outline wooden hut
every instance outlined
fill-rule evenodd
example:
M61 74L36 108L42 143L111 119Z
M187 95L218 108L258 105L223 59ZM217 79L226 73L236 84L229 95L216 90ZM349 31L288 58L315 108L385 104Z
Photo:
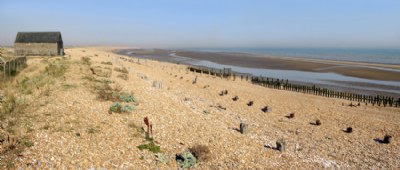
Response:
M47 56L64 55L63 43L62 39L61 34L60 32L18 32L17 36L16 37L14 45L15 55L20 56L34 55L43 56Z

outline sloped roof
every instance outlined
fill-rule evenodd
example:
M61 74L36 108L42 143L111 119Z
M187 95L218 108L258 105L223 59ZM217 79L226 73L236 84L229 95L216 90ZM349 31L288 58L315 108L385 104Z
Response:
M55 43L59 41L63 42L62 41L61 32L18 32L15 41L15 43Z

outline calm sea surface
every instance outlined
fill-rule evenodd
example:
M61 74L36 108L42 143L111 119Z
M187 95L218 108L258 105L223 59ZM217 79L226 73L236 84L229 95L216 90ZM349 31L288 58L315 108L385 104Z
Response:
M400 49L322 49L300 48L232 48L204 49L198 48L196 49L188 49L194 51L217 52L240 52L256 54L268 56L276 56L289 57L306 58L319 59L336 60L350 61L363 62L378 63L393 64L400 65Z

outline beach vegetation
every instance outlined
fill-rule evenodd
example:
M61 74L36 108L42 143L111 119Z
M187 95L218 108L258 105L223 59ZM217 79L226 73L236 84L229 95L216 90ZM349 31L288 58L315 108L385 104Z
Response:
M164 164L167 164L169 160L168 159L166 155L162 153L157 153L155 154L156 160L156 161Z
M129 79L128 74L120 73L122 74L117 75L117 77L123 79L124 80L128 80Z
M25 146L27 147L31 147L34 146L34 143L28 139L23 138L18 142L21 143Z
M119 96L120 100L121 100L128 103L131 102L135 102L136 101L133 95L131 94L125 93L121 93Z
M87 133L89 134L93 134L97 132L98 130L92 127L91 127L87 129Z
M195 156L198 161L203 161L205 162L210 160L211 158L211 153L209 148L207 147L209 146L203 145L196 145L190 148L189 149L190 152Z
M0 133L0 141L2 141L0 146L0 159L1 157L0 163L0 167L4 167L6 169L15 169L14 160L17 159L18 155L20 155L23 151L26 146L21 141L14 137L11 137L10 135L2 133Z
M111 106L110 105L109 111L115 113L121 113L122 111L122 105L118 102L113 103Z
M136 102L136 100L132 93L130 93L120 92L122 91L122 87L121 86L117 84L113 87L109 84L112 82L105 80L103 80L105 81L95 88L97 91L98 98L102 100L107 101L122 102L131 103Z
M47 130L51 127L48 123L46 124L42 127L42 129Z
M110 71L105 71L100 70L96 71L97 74L96 75L100 77L104 77L107 78L111 77L112 72Z
M90 82L94 82L98 81L94 76L90 75L88 76L87 74L86 76L82 76L81 79L84 80L88 80Z
M109 109L109 112L113 113L117 113L130 112L134 110L135 108L134 106L128 105L124 105L124 106L118 102L116 102L112 104Z
M47 85L47 89L44 89L41 94L46 95L48 95L50 91L49 85L54 83L54 78L63 77L66 72L68 67L68 63L65 61L55 61L51 62L47 62L47 64L43 72L42 71L39 75L28 77L25 76L22 80L18 81L17 82L17 86L21 93L26 95L28 94L32 94L36 88L38 90Z
M128 125L128 127L133 129L135 132L133 135L134 137L138 137L145 133L144 128L136 125L134 122L129 122Z
M27 77L25 77L17 84L20 86L18 86L20 90L23 94L32 94L33 90L32 88L34 88L30 85L31 81L30 83L31 80Z
M98 98L105 101L111 100L112 101L120 101L119 96L122 90L122 88L121 86L117 84L113 87L108 83L102 83L95 88L96 89Z
M46 86L40 91L40 95L44 96L48 96L46 97L50 96L51 92L52 91L48 85Z
M161 152L160 146L157 145L152 141L145 144L142 144L136 147L138 148L138 149L142 151L143 150L148 150L153 153L157 153Z
M8 91L6 91L2 100L0 110L0 117L2 120L5 116L13 114L17 109L18 105L17 104L17 100L16 96L12 93Z
M145 139L146 143L141 145L137 146L138 149L143 150L148 149L150 152L157 153L161 152L160 146L156 145L154 138L152 138L152 125L148 117L144 117L144 122L147 127L147 131L145 131Z
M191 167L195 165L197 161L196 157L188 150L184 151L183 153L179 154L176 155L176 161L180 167L180 168L185 169L191 168Z
M45 69L45 73L48 75L55 77L60 77L64 75L67 69L67 66L65 62L55 61L53 62L49 62Z
M114 70L115 71L122 73L128 74L129 73L127 69L124 67L115 67Z
M82 57L81 60L83 64L87 65L91 65L91 62L89 57Z
M105 62L106 61L102 61L101 64L106 65L113 65L113 63L109 61Z
M113 83L113 81L109 79L100 79L101 84L102 83L109 84Z
M68 90L78 87L76 85L70 84L63 84L62 86L64 90Z

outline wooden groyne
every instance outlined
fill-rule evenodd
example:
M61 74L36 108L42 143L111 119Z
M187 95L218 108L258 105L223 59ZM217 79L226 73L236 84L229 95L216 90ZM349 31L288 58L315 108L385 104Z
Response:
M264 77L260 76L254 76L247 74L241 74L232 72L230 68L218 69L199 66L188 66L188 71L204 74L206 74L222 78L233 80L237 79L249 81L254 84L269 88L291 91L308 94L322 96L330 98L334 98L345 99L354 102L369 104L386 107L400 107L400 98L396 99L392 97L380 95L374 96L347 92L337 91L325 88L318 87L314 85L310 86L308 85L294 84L289 82L289 80L280 79ZM356 106L356 104L351 103L350 106Z

